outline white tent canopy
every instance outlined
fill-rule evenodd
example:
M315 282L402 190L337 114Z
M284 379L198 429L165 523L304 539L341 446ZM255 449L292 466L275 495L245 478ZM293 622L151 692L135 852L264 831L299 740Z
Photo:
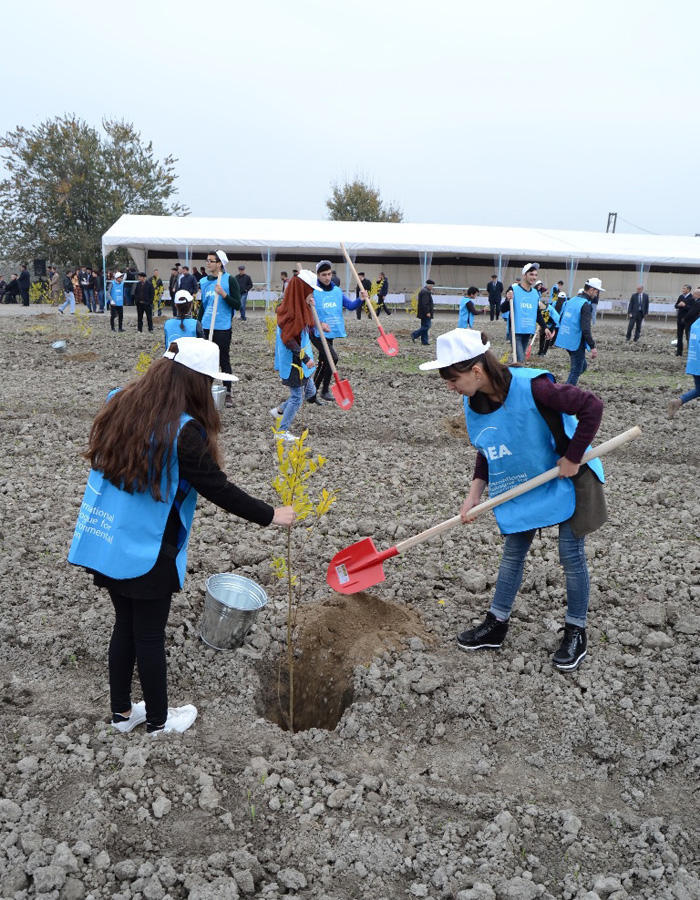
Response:
M102 246L105 255L117 247L127 247L134 257L144 260L148 250L171 251L206 251L216 248L255 253L280 251L286 253L307 250L337 255L341 241L351 254L379 255L391 253L397 255L448 254L452 256L483 256L533 259L539 261L597 262L686 267L700 267L700 239L688 236L607 233L493 226L423 224L413 223L380 223L269 219L246 219L134 215L124 215L103 235Z

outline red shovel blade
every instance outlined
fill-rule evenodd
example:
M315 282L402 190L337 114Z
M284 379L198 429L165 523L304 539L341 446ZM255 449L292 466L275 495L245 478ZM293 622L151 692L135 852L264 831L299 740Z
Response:
M333 557L327 571L327 582L335 591L346 594L352 594L382 582L385 578L382 564L384 560L399 554L395 546L380 553L376 548L371 538L366 538L342 550Z
M338 405L345 410L349 410L352 406L354 402L354 395L349 381L346 379L341 380L337 372L334 374L335 382L331 387L331 391Z
M379 329L380 334L377 340L380 347L385 354L389 356L394 356L398 354L399 350L397 340L393 334L386 334L381 325L380 324Z

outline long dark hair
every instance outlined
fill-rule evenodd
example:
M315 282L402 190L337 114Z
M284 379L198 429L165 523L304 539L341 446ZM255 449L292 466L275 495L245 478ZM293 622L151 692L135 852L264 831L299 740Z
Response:
M145 374L116 393L97 414L90 432L88 448L84 455L94 469L102 471L110 482L129 493L149 491L156 501L163 500L160 487L163 470L168 469L181 414L187 413L199 422L205 430L205 448L220 466L220 454L217 437L222 425L211 394L212 379L172 360L162 358L153 362ZM166 489L170 490L170 475Z
M185 318L189 317L192 310L193 305L191 301L184 303L174 303L174 316L180 320L180 330L185 331L184 320Z
M476 364L480 364L491 383L500 403L504 401L507 394L510 380L508 366L503 365L489 348L482 354L466 361L461 361L439 369L439 374L444 380L461 373L470 371ZM486 333L481 332L481 340L483 345L487 344L489 340Z

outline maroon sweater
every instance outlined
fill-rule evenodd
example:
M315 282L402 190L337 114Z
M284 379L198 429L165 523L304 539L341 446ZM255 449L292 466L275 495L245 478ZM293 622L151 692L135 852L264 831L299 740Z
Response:
M603 401L591 392L585 391L573 385L552 382L549 377L543 375L531 380L533 398L540 412L550 411L575 415L579 422L564 457L574 463L579 463L588 446L593 440L601 422L603 409ZM499 406L490 402L484 395L477 393L471 400L474 409L482 413L495 411ZM479 452L476 458L473 478L488 482L488 464L486 458Z

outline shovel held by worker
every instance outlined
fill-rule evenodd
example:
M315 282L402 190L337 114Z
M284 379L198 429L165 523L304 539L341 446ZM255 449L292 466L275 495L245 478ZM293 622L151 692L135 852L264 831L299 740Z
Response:
M349 410L352 406L354 402L354 395L350 384L347 379L341 381L336 368L315 306L311 306L316 328L320 336L327 362L334 377L335 383L331 385L331 391L338 405L345 410Z
M399 350L398 343L394 335L390 333L386 333L380 323L377 315L369 299L367 302L368 309L379 331L378 343L383 352L389 356L394 356L398 354ZM340 246L360 290L364 290L364 287L352 261L343 243L341 241Z
M378 551L371 538L366 538L346 548L334 556L327 570L327 583L339 593L351 594L364 590L385 580L383 565L384 561L444 532L461 523L461 516L457 515L403 541L385 551ZM539 475L472 508L468 514L469 521L486 512L547 482L559 477L559 467L555 466ZM590 450L582 457L581 464L609 453L641 435L641 428L635 426Z
M214 300L212 308L212 315L211 322L209 330L208 339L210 342L213 341L213 333L215 329L215 324L219 295L215 290L214 296ZM221 283L221 275L219 275L217 279L217 287L220 287Z

